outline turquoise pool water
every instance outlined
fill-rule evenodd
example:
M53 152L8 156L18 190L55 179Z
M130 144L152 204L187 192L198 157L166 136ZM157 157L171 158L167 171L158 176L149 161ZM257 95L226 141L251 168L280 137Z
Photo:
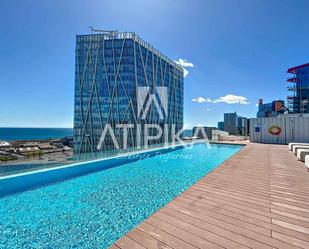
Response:
M241 146L229 145L212 145L210 149L204 144L198 144L192 147L183 148L170 152L119 166L54 184L0 198L0 248L102 248L106 248L153 213L219 165L225 160L241 149Z

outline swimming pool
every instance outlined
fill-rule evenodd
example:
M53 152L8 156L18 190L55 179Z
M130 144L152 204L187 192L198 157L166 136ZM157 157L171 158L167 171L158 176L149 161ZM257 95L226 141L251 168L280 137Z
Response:
M0 248L106 248L153 213L219 165L225 160L240 150L243 146L213 144L209 149L206 144L197 144L192 147L186 147L118 166L38 188L0 197Z

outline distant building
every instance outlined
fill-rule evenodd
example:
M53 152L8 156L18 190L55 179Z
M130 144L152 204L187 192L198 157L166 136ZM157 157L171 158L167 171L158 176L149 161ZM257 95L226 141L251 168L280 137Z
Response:
M236 112L234 113L225 113L224 116L224 131L228 132L230 134L239 134L238 127L238 117Z
M263 99L260 99L259 102L258 108L257 117L274 117L280 114L285 114L283 113L287 112L287 109L283 100L275 100L269 103L263 103Z
M228 134L236 135L240 135L247 136L249 132L248 121L248 120L246 117L238 116L236 112L234 113L225 113L224 116L224 131L230 133ZM221 127L223 125L221 124L220 124ZM219 124L220 122L219 121L218 126Z
M240 135L247 136L249 132L248 127L248 119L246 117L238 116L238 124L237 122L238 134Z
M0 140L0 149L7 148L11 147L11 144L9 142L3 141Z
M62 138L62 141L63 145L73 148L73 144L74 146L73 141L73 137L69 136L65 136L67 137Z
M287 97L287 101L288 107L292 114L293 113L309 113L309 63L287 69L287 73L288 73L292 74L292 77L291 77L286 80L292 84L288 87L288 89L292 94Z
M247 121L247 130L248 134L247 134L249 137L251 128L250 123L250 118L248 118Z
M224 121L219 121L217 127L218 125L218 129L221 131L224 131Z

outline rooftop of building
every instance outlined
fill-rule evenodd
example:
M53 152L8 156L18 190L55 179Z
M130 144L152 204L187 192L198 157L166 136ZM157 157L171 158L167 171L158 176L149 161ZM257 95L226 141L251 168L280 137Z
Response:
M174 61L155 48L149 43L145 41L136 34L137 33L131 32L121 32L115 31L105 32L106 31L101 32L99 31L95 33L93 32L90 34L76 35L78 41L79 37L89 37L89 40L93 41L101 39L107 40L118 39L131 39L155 54L164 60L172 65L179 70L183 72L183 68Z
M297 72L298 70L308 67L309 69L309 63L305 63L307 64L304 64L290 68L287 70L287 73L292 73L293 74Z

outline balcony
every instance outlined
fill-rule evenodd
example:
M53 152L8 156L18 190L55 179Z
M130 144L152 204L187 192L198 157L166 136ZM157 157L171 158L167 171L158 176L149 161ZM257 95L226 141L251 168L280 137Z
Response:
M287 78L287 81L290 82L296 83L297 82L297 78L295 76L293 77Z
M296 91L297 87L295 86L288 86L287 89L289 91Z

